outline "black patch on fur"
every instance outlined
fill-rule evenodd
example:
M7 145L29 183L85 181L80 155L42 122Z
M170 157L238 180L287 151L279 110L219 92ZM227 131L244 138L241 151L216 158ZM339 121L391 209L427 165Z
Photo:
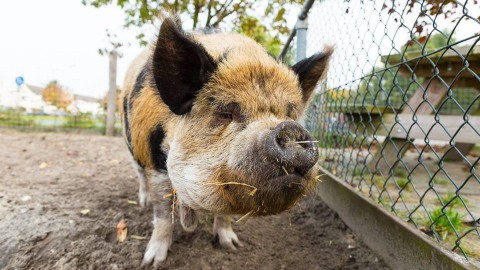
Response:
M155 169L158 170L167 170L166 165L167 156L165 152L162 150L162 146L161 146L165 136L165 133L163 128L161 124L158 124L157 126L150 135L149 138L149 143L151 155L152 163Z
M128 101L127 96L124 96L123 104L124 116L124 127L125 131L126 141L128 148L132 155L133 155L133 149L131 145L131 135L130 124L128 118L129 111L128 108Z
M146 82L147 66L144 66L141 70L137 77L135 82L134 87L130 94L130 107L132 107L132 105L135 99L140 95L141 91L144 87Z
M191 109L196 96L218 66L213 59L206 51L204 47L196 42L184 33L180 25L171 19L167 19L162 23L152 60L152 72L155 83L163 101L170 109L174 114L181 115L188 113Z

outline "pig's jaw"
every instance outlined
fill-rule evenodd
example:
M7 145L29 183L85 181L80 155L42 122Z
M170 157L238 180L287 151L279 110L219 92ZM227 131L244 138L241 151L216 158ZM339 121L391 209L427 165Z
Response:
M190 160L184 160L184 150L179 143L174 142L173 141L170 145L169 153L167 161L167 167L170 180L179 200L185 205L196 210L205 210L213 212L218 212L219 199L214 192L215 192L215 186L209 184L214 182L207 180L212 178L212 174L216 170L212 169L213 164L218 163L218 157L212 156L208 158Z
M181 203L195 210L203 210L219 214L238 214L265 215L279 213L295 205L303 195L313 189L315 173L318 169L312 168L306 175L301 175L295 172L287 172L267 158L263 158L266 135L269 129L255 127L256 132L251 132L246 136L238 136L232 140L229 149L221 149L216 151L218 147L209 147L209 154L197 152L193 155L189 155L188 149L184 149L183 144L175 139L170 143L167 165L168 173L173 186Z

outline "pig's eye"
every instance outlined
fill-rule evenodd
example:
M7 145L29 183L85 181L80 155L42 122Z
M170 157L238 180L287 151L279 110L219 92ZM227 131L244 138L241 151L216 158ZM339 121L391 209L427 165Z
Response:
M233 114L229 112L221 112L220 114L219 112L219 117L225 120L232 121L233 119Z
M218 108L218 112L216 114L216 120L214 124L215 125L226 125L232 122L242 122L245 120L245 116L242 115L240 107L238 103L234 102L221 106Z
M231 123L232 122L234 117L232 113L230 112L220 111L218 112L217 112L213 120L212 125L212 126L217 127L221 126L225 126Z

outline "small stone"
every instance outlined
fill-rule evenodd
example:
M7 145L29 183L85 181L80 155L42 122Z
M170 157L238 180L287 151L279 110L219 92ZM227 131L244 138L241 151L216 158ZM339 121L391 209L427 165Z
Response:
M31 200L33 198L31 196L27 195L23 196L21 199L21 201L26 202Z

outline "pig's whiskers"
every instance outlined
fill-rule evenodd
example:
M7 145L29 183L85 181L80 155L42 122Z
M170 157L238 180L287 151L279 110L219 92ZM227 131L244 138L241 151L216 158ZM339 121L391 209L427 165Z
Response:
M322 179L320 179L321 177L325 175L326 174L320 174L322 175L318 175L313 179L317 182L322 182Z
M239 185L248 187L252 188L252 191L248 194L251 196L252 196L257 192L257 188L256 187L245 183L235 182L205 182L207 183L203 183L203 185L213 185L217 186L232 185Z
M317 143L320 141L296 141L296 143L300 144L311 143Z

